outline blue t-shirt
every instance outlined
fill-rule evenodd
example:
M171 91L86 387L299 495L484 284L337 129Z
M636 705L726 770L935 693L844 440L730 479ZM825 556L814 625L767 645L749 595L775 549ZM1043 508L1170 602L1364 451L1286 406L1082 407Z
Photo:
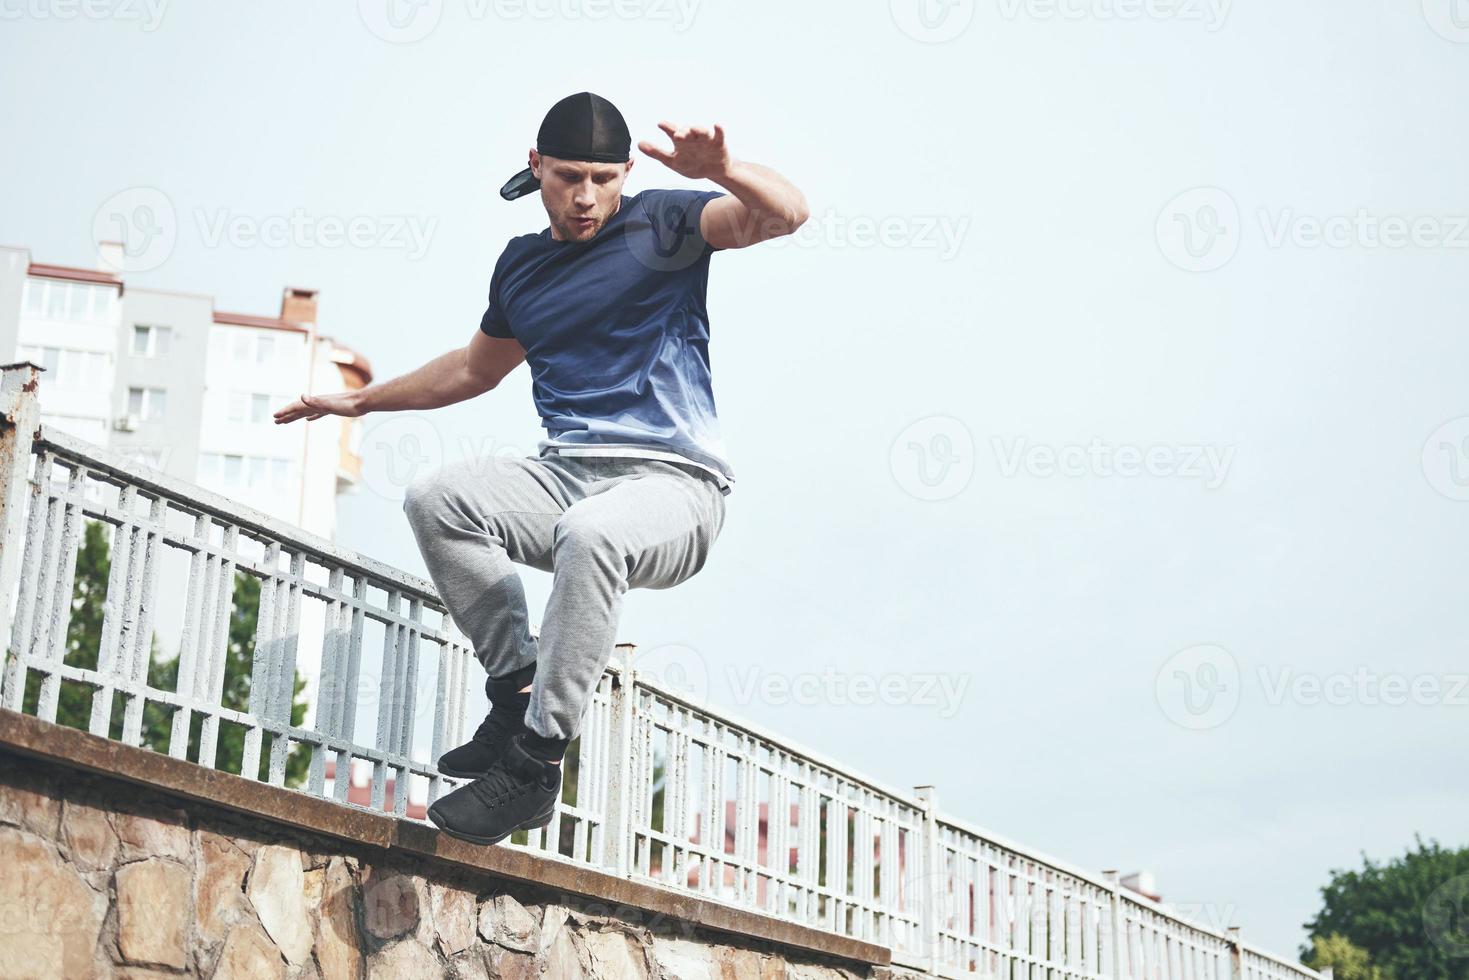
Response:
M514 338L523 346L532 376L533 399L548 436L537 448L572 455L637 456L691 462L715 475L726 495L734 482L717 421L708 350L709 330L706 295L709 260L715 248L704 240L698 227L703 206L723 192L667 189L622 196L619 210L586 242L557 241L545 230L511 239L495 265L481 330L491 337Z

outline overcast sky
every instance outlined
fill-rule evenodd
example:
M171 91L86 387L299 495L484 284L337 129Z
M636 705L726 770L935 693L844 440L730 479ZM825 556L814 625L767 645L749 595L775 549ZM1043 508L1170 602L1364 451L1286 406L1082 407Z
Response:
M1467 335L1469 19L1439 0L1236 3L1201 0L963 0L922 10L904 0L841 6L717 0L430 0L390 17L385 2L152 5L132 0L0 0L1 242L31 247L37 261L89 265L97 215L158 192L173 211L175 240L129 282L216 295L218 308L273 315L287 283L321 290L321 328L366 355L382 380L465 343L478 325L493 264L508 237L545 226L538 199L499 200L551 102L587 88L614 100L639 138L658 138L657 121L724 124L734 154L778 168L807 192L813 218L796 240L713 257L710 287L715 392L737 481L724 530L704 571L678 589L630 593L620 633L733 711L899 788L935 783L943 810L1090 869L1152 870L1165 897L1278 952L1293 953L1330 869L1402 852L1417 834L1466 845L1464 755L1469 726L1464 590L1469 512ZM533 452L540 433L523 366L486 397L417 418L367 418L367 488L341 503L341 543L424 574L399 503L405 432L433 463L485 452ZM686 184L651 160L638 159L628 190ZM550 577L526 571L536 621Z

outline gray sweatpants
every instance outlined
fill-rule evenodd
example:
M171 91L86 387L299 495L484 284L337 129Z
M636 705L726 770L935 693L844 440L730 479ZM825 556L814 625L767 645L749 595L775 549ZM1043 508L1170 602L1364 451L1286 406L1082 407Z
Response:
M526 723L541 736L570 739L577 735L587 702L613 651L623 595L628 588L669 589L701 570L725 520L725 500L714 478L694 465L638 458L546 456L479 458L449 465L408 485L403 506L433 581L455 623L466 635L490 677L501 677L536 661L537 665ZM538 638L531 637L522 582L512 562L553 573L553 584Z

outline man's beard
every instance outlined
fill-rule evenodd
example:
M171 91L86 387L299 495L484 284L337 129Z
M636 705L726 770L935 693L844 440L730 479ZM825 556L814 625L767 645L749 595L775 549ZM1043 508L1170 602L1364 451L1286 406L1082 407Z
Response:
M584 240L595 236L605 224L605 219L590 214L585 217L596 217L595 223L588 229L581 228L571 219L564 221L555 221L554 223L561 238L565 240Z
M596 236L606 224L620 209L620 198L606 215L599 215L594 212L583 215L568 213L563 220L551 215L550 220L557 233L563 240L580 241L588 240ZM579 228L573 219L580 216L595 218L595 222L590 229L583 230Z

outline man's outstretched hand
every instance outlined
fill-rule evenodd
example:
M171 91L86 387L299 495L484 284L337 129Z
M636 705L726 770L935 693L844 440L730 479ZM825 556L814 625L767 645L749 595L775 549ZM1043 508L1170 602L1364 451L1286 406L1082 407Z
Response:
M678 127L664 120L658 126L673 140L673 151L669 152L647 141L640 141L638 147L640 151L689 179L713 179L729 174L731 158L725 144L725 136L722 127L716 124L711 127Z
M287 423L303 418L310 422L328 415L348 417L357 417L364 414L355 397L355 392L343 392L338 393L315 395L304 395L274 413L274 423L279 424Z

